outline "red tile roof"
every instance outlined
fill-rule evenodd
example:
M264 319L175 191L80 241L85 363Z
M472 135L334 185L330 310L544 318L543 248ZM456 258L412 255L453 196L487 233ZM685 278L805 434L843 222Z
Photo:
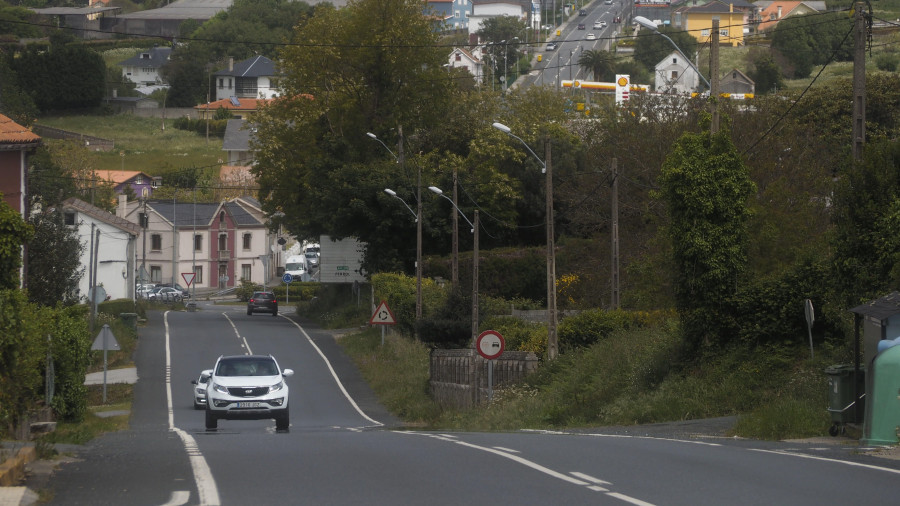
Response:
M14 144L18 145L25 144L36 144L41 141L41 137L33 133L30 129L17 124L8 117L4 115L0 114L0 144Z

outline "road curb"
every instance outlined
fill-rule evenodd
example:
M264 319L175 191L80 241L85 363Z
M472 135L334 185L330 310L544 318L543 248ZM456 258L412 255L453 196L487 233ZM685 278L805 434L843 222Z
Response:
M25 465L36 460L36 452L33 446L27 446L19 449L14 456L11 457L0 465L0 486L18 488L12 486L20 484L24 480L25 474ZM6 504L1 498L0 504Z

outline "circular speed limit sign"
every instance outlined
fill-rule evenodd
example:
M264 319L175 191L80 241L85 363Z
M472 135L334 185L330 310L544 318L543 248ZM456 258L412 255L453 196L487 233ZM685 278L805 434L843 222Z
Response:
M488 330L481 333L478 337L476 343L476 349L481 356L488 360L492 360L497 358L503 353L505 345L504 339L499 332L492 330Z

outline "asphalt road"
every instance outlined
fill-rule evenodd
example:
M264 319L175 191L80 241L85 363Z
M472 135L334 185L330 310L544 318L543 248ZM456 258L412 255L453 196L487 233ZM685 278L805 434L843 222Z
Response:
M299 324L284 315L247 315L242 306L201 305L198 312L154 313L141 333L136 359L139 374L130 430L101 437L80 450L75 461L61 465L50 482L55 505L289 504L386 505L405 504L715 504L896 504L900 480L898 461L880 459L832 445L823 449L812 443L768 443L709 435L698 437L692 423L565 432L441 433L405 429L379 405L328 332ZM282 366L296 371L290 379L291 430L276 434L273 421L220 421L218 431L205 431L203 412L192 409L190 382L221 354L272 353ZM726 425L727 420L703 422Z

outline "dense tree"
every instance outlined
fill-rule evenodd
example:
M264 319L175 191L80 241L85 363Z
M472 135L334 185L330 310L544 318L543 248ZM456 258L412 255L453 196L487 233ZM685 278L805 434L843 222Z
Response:
M26 22L35 14L31 11L23 6L11 6L6 2L0 1L0 37L7 36L15 37L13 39L26 38L35 38L43 36L40 29L33 24Z
M850 36L854 20L843 12L828 12L826 13L787 17L780 21L771 36L771 48L785 57L793 66L793 72L790 78L803 78L809 76L814 66L822 65L832 60L845 61L852 59L853 38Z
M759 53L752 58L751 63L754 67L748 73L750 78L755 82L755 94L764 94L771 91L784 90L784 82L780 68L775 61L774 57L769 53Z
M708 132L688 133L681 136L663 165L659 180L659 193L666 205L668 216L668 235L671 240L676 307L681 317L683 334L690 349L699 350L705 345L716 344L729 337L723 331L734 316L728 301L736 292L746 270L748 239L747 223L749 216L748 199L756 189L740 156L731 140L726 127L713 135ZM707 115L704 121L708 125L709 119Z
M30 208L50 208L73 196L81 196L74 175L55 162L52 155L46 146L40 146L29 159L28 180L28 193Z
M210 64L196 55L185 50L173 52L169 62L160 69L161 76L170 86L166 96L166 106L171 107L191 107L216 99L211 84L211 74L213 70Z
M10 68L6 61L5 55L0 55L0 112L10 118L17 123L24 126L30 126L38 114L38 110L30 96L22 90L19 86L16 74Z
M524 46L525 24L521 19L510 16L496 16L484 20L480 29L476 32L479 38L479 42L485 45L483 60L490 63L490 82L501 83L500 77L506 73L509 78L510 63L518 62L519 49Z
M636 38L633 56L634 60L642 64L648 71L653 72L657 64L671 52L676 50L669 41L657 34L644 29L639 32ZM658 31L667 35L688 58L692 58L699 47L698 41L686 31L676 30L662 25Z
M32 214L30 220L35 232L34 236L28 244L28 295L31 302L47 306L54 306L58 304L71 305L79 302L80 295L78 291L78 285L84 273L84 268L80 266L80 259L84 248L78 235L77 229L65 225L62 212L57 208Z
M24 51L9 64L17 75L21 89L26 90L39 109L45 111L95 107L101 104L105 90L106 65L99 54L82 45L60 45L52 44L49 51L43 49L29 48ZM66 86L59 86L60 75L66 76Z

